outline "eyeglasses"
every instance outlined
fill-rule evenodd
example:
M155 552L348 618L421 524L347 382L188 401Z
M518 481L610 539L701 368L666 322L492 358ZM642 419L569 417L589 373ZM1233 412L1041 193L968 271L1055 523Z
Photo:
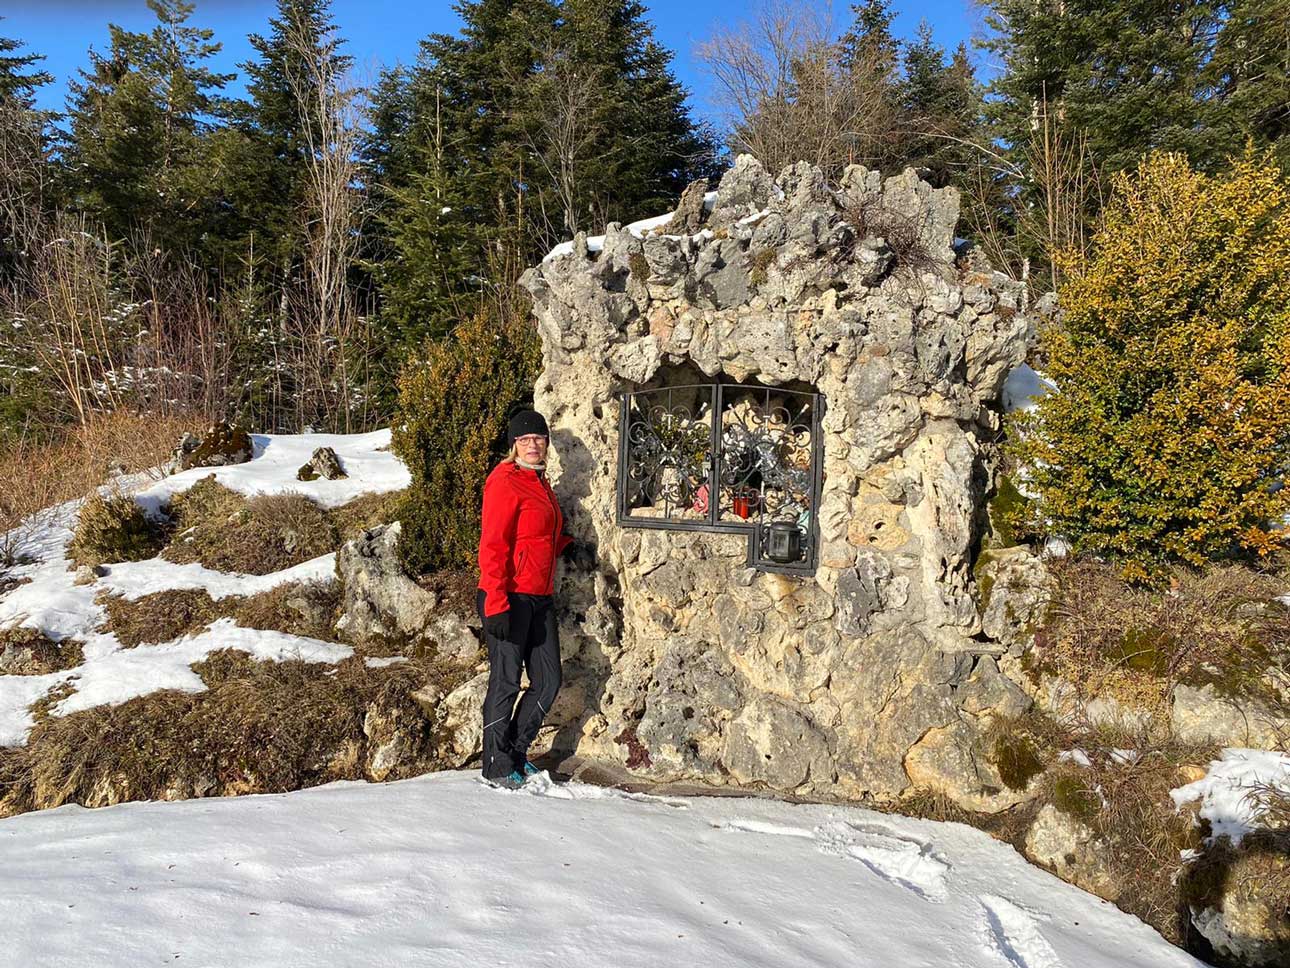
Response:
M548 442L547 437L540 435L527 435L515 438L515 444L522 446L531 446L538 445L547 446Z

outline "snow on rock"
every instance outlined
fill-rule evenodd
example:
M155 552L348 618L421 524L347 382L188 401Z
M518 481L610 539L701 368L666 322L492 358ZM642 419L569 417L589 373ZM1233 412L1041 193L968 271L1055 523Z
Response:
M1029 865L1015 851L966 826L907 819L858 809L738 798L663 799L536 777L519 792L497 791L466 773L441 773L388 784L337 783L296 793L164 803L130 803L91 811L71 806L0 820L0 922L6 927L6 956L15 964L93 964L114 968L150 963L362 966L377 963L423 966L605 965L809 966L952 966L966 968L1200 968L1200 963L1127 914Z
M639 238L649 235L659 235L657 230L668 224L675 213L670 212L665 214L636 221L625 226L625 230ZM563 256L571 255L574 251L574 242L566 241L558 244L542 259L544 263ZM586 242L588 251L597 253L603 250L605 235L587 237ZM712 190L704 194L704 208L710 210L715 206L718 193ZM706 234L702 231L699 235Z
M1277 788L1290 797L1290 754L1270 751L1238 748L1223 749L1220 759L1211 762L1206 775L1201 779L1171 791L1171 797L1180 808L1185 803L1199 801L1199 816L1210 821L1213 837L1229 836L1234 844L1238 844L1244 835L1258 829L1261 809L1252 794L1263 785Z
M1008 373L1002 392L1002 400L1005 413L1010 413L1019 410L1029 411L1034 409L1039 398L1056 389L1055 384L1023 362Z

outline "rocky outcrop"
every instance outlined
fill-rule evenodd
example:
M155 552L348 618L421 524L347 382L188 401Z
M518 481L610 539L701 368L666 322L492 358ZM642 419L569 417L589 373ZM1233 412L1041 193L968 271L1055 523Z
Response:
M310 481L318 479L334 480L347 478L348 474L344 471L338 456L333 448L327 447L316 448L308 462L300 467L297 473L297 479L301 481Z
M1171 725L1175 739L1182 743L1200 745L1210 743L1225 746L1271 749L1283 748L1290 739L1290 718L1285 701L1275 705L1252 696L1237 697L1226 694L1213 684L1193 685L1181 683L1174 687L1170 712Z
M1245 836L1237 846L1226 837L1219 838L1189 875L1188 889L1191 924L1212 947L1214 964L1273 968L1290 964L1290 834L1283 830L1261 832Z
M1124 891L1123 866L1115 864L1111 846L1087 825L1051 804L1045 804L1037 813L1025 835L1024 848L1029 859L1048 868L1064 880L1109 901L1116 901Z
M213 424L200 436L189 433L183 434L167 469L173 473L197 467L223 466L242 463L250 460L253 453L253 445L250 437L245 429L223 421Z
M994 473L999 395L1008 371L1022 361L1033 327L1024 290L974 257L955 257L958 194L923 183L912 170L891 179L853 165L835 185L809 164L792 165L775 177L745 155L723 176L710 211L702 219L696 187L671 223L640 234L611 223L599 247L582 238L525 274L544 347L535 400L552 429L551 476L575 536L598 547L596 568L565 573L558 590L567 692L586 698L557 719L565 745L657 780L697 780L829 796L894 798L935 776L970 770L969 801L994 806L1016 796L997 792L988 759L975 753L991 707L1023 708L1030 700L1014 688L991 694L1004 679L993 659L1018 641L1040 602L1001 604L984 627L972 568L984 527L983 498ZM745 535L624 528L616 522L619 392L708 381L818 391L824 398L818 569L800 578L751 569Z
M431 623L438 600L435 594L422 588L407 575L399 559L397 548L401 525L396 522L363 532L359 537L345 543L337 554L337 572L343 585L342 614L336 624L336 631L353 642L378 638L399 640L419 636Z

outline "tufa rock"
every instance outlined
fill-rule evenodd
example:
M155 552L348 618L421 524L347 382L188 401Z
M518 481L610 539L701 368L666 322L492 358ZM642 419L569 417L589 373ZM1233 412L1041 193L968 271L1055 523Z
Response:
M854 165L833 185L818 168L799 162L774 176L748 155L724 173L701 233L684 213L698 210L699 187L692 187L671 226L644 238L610 225L601 250L556 255L525 273L544 353L534 397L556 440L548 471L575 538L598 548L595 570L559 569L556 588L568 697L586 697L560 732L581 757L607 759L649 779L767 787L799 794L896 799L911 786L906 757L914 772L989 810L1023 795L1002 788L976 747L989 722L1027 707L1030 699L977 656L1007 650L984 634L971 565L982 536L984 491L996 473L1001 378L1024 359L1031 326L1025 292L977 259L961 269L952 250L959 199L953 189L934 189L912 171L890 178ZM619 392L669 386L672 408L698 414L704 397L688 388L708 381L754 386L780 408L787 401L778 388L819 391L824 400L818 440L823 484L811 523L819 532L819 566L812 575L767 574L748 567L749 534L625 528L618 523Z
M170 463L167 467L170 474L196 467L226 466L249 461L253 454L253 445L250 436L243 428L222 421L214 424L200 437L187 433L183 434Z
M318 479L334 480L348 478L334 449L327 447L322 447L315 450L307 463L301 466L297 473L297 479L301 481L310 481Z
M338 633L354 642L377 638L406 638L419 636L429 624L438 598L415 583L405 572L398 556L397 547L401 524L394 522L364 532L354 539L345 543L337 554L337 573L343 584L342 614L335 626Z
M1213 744L1261 749L1281 749L1290 738L1290 717L1283 706L1279 709L1255 697L1225 695L1214 684L1194 685L1179 683L1173 689L1170 720L1174 738L1183 744L1198 745Z
M692 182L684 189L671 220L667 223L666 230L669 235L692 235L698 232L706 215L705 206L705 196L708 188L706 179L699 179Z
M1110 845L1085 824L1050 804L1045 804L1038 812L1025 835L1024 852L1029 859L1048 868L1064 880L1109 901L1118 900L1125 888L1113 863Z

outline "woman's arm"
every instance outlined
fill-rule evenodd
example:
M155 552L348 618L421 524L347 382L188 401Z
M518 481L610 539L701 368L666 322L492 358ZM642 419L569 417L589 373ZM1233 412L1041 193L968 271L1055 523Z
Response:
M479 554L480 587L485 593L484 613L487 617L510 610L506 590L518 508L518 502L509 489L496 478L490 478L484 487Z

